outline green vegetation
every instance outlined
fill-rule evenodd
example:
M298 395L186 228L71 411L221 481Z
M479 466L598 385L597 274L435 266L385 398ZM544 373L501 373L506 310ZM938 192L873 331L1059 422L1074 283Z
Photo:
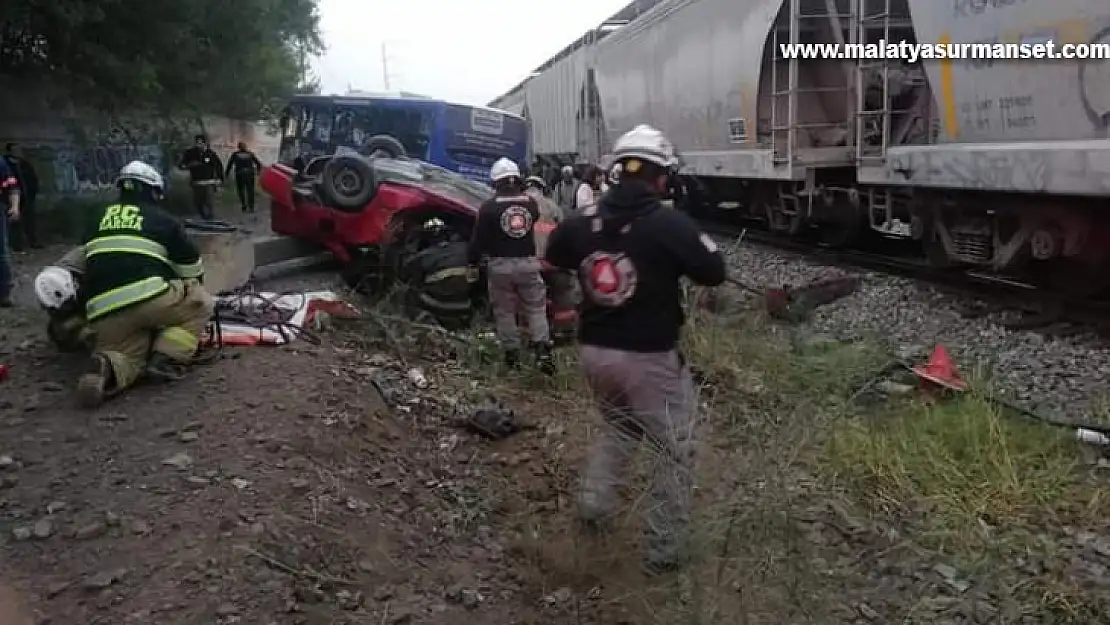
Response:
M600 546L576 532L572 515L577 476L595 420L570 352L564 352L563 373L553 385L531 379L502 382L498 396L515 398L521 412L561 434L544 444L543 481L558 494L559 506L535 502L536 488L511 475L496 488L508 527L521 535L518 554L534 572L535 592L546 594L567 586L583 597L604 587L603 599L573 605L580 622L693 623L877 622L946 623L960 615L986 622L1104 623L1110 614L1110 596L1097 588L1100 556L1082 543L1110 531L1110 511L1097 476L1084 462L1081 447L1066 432L1001 413L982 395L930 402L913 393L862 391L890 361L881 351L865 343L846 344L805 335L805 331L768 322L759 312L732 317L695 315L687 334L686 352L702 381L709 426L699 468L698 523L699 564L673 579L646 580L637 572L639 512L630 509L614 542ZM635 508L650 454L645 453L627 501ZM539 406L532 391L540 383L556 395Z
M315 0L197 0L189 2L154 0L149 2L66 0L9 0L0 4L0 76L52 80L67 87L84 104L104 112L149 110L171 115L221 114L240 119L258 118L295 90L304 77L304 58L321 50Z

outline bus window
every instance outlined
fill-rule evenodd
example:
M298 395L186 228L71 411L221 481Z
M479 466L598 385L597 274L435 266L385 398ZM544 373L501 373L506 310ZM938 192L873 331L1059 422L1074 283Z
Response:
M432 112L424 107L417 109L394 106L357 105L338 107L337 112L335 130L335 144L348 146L357 150L370 138L379 135L388 135L398 140L405 149L408 155L415 158L426 159L431 130Z
M326 146L332 143L333 113L330 106L313 106L305 108L304 125L302 130L301 137L315 146Z

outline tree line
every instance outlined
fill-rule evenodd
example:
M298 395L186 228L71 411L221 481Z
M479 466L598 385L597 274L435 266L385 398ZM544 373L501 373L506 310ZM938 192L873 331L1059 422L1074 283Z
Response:
M22 81L47 80L59 84L82 101L104 112L148 110L167 115L219 114L243 120L270 116L294 91L312 89L304 61L322 50L316 0L3 0L0 4L0 75Z

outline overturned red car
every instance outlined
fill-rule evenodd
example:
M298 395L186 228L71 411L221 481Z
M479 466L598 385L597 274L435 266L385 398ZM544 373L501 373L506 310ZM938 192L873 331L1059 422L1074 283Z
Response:
M479 206L493 194L491 189L445 169L421 161L404 158L370 158L357 155L335 155L315 158L299 169L280 163L264 168L259 185L272 201L271 228L274 233L293 237L323 246L342 262L344 279L353 286L371 276L381 285L397 279L406 259L421 250L423 223L432 218L440 218L459 240L469 240ZM549 312L554 324L563 330L574 322L574 301L561 294L549 300ZM553 215L545 215L537 225L537 237L543 242L554 227Z

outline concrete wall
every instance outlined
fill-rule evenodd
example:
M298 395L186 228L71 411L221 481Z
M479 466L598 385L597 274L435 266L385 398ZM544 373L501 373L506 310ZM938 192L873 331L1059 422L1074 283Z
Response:
M195 124L180 124L183 143L171 143L168 134L157 130L153 125L136 120L112 123L106 115L78 106L60 89L43 86L29 88L24 84L10 84L0 79L0 145L12 141L20 143L39 175L45 199L92 194L111 189L118 169L131 160L140 159L158 167L165 173L170 173L180 151L191 142L191 136L201 129ZM277 158L279 138L263 124L219 118L206 118L205 127L213 147L225 157L232 152L239 141L246 142L266 165Z

